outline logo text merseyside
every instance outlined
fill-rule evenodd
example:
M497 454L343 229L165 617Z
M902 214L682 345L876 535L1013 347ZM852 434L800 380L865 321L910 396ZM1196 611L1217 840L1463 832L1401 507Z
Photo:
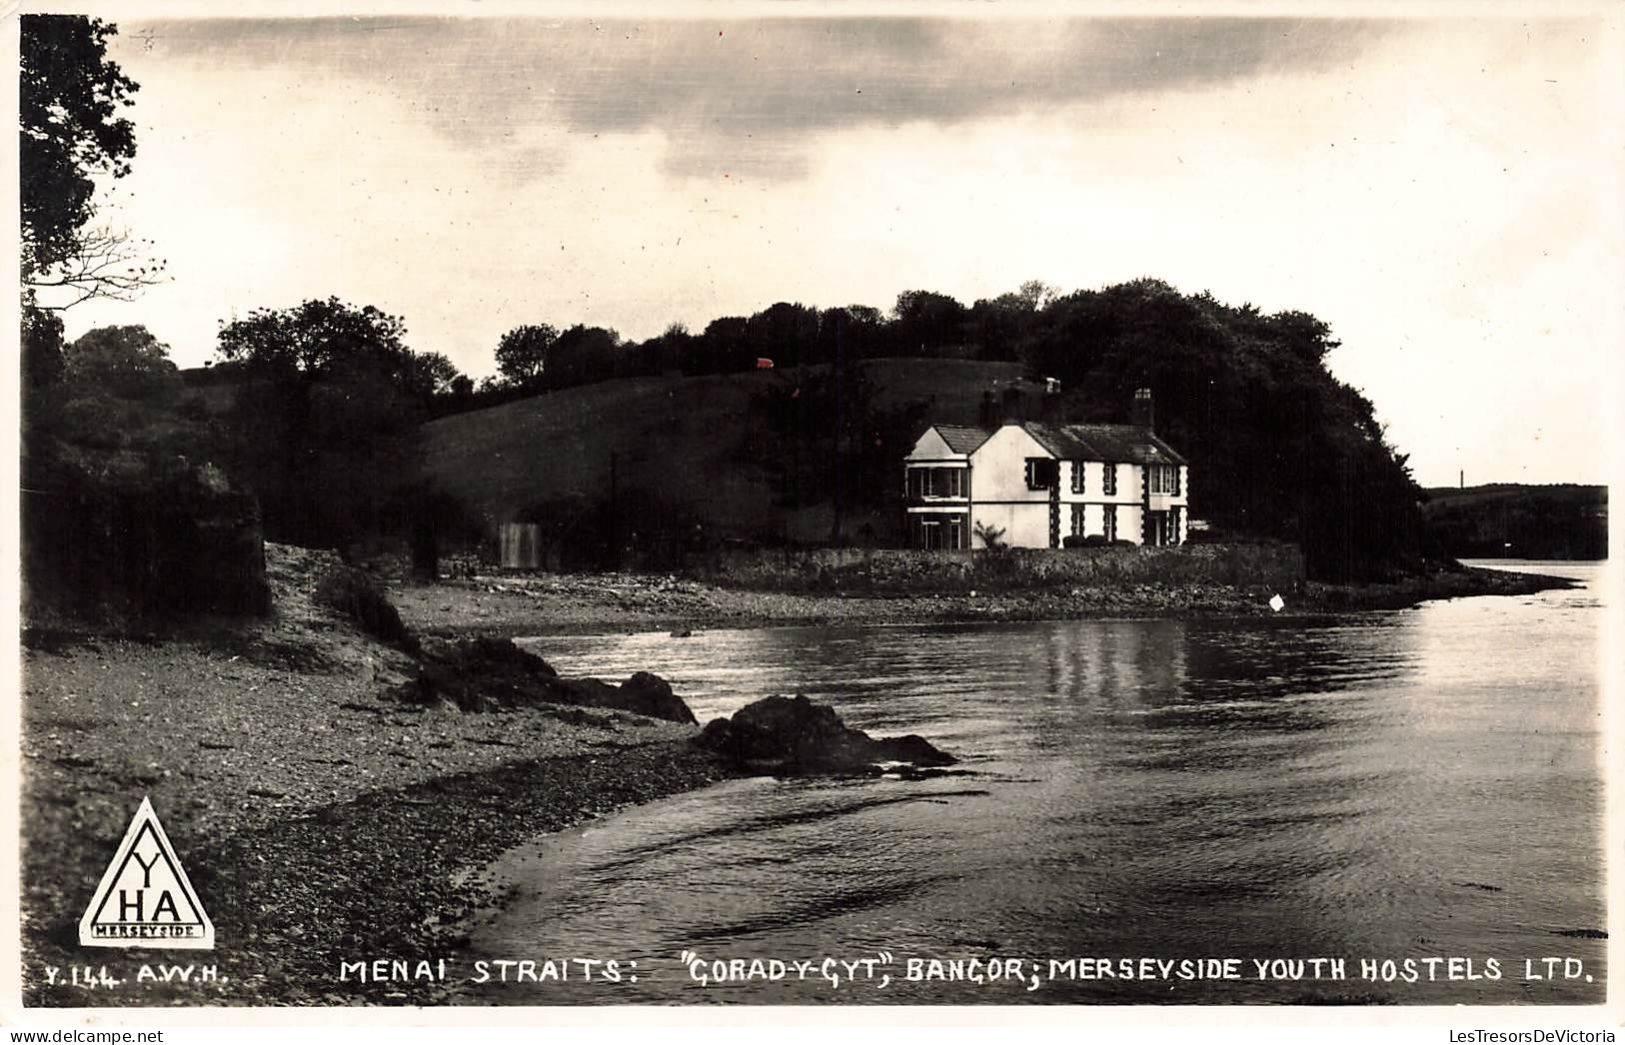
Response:
M214 928L180 864L148 799L144 798L80 922L81 946L210 949L214 943Z

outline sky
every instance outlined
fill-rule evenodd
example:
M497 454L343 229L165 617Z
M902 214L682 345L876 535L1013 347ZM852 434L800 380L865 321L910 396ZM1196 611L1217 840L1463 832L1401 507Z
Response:
M1149 276L1232 303L1314 312L1334 330L1333 373L1366 393L1421 483L1604 481L1619 433L1622 252L1618 5L1602 16L1534 17L1535 12L1401 19L1072 17L1043 8L986 17L855 17L729 15L724 6L677 18L375 16L362 18L188 20L121 15L112 57L138 82L134 173L109 187L102 216L153 243L171 278L130 303L87 303L66 313L69 337L101 324L144 323L185 367L211 359L220 321L329 295L404 316L411 348L444 353L469 374L490 374L500 334L523 323L604 325L636 339L781 302L889 307L904 289L944 291L969 304L1037 278L1066 292Z

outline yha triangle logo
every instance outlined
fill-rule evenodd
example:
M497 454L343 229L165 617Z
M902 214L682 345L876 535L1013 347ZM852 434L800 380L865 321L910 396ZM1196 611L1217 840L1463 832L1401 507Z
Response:
M79 938L82 946L175 949L213 949L214 929L174 852L148 798L144 797L80 922Z

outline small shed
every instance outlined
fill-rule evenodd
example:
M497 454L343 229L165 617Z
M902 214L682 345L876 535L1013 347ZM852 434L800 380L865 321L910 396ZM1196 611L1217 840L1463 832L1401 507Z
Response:
M499 545L499 566L508 569L537 569L541 567L541 550L540 525L532 523L509 522L500 524L498 533Z

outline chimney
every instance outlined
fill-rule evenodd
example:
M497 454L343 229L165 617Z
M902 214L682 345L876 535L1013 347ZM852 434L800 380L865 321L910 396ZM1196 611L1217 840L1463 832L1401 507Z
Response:
M1134 395L1131 411L1131 424L1149 431L1154 430L1154 411L1152 393L1151 388L1139 388Z
M1002 397L1002 423L1017 423L1026 420L1025 396L1020 388L1010 387L1004 390Z
M1000 420L1000 410L995 394L992 390L985 390L982 396L979 412L979 423L981 427L986 428L996 427Z
M1064 423L1063 399L1058 386L1046 391L1040 403L1040 421L1052 424L1060 424Z

